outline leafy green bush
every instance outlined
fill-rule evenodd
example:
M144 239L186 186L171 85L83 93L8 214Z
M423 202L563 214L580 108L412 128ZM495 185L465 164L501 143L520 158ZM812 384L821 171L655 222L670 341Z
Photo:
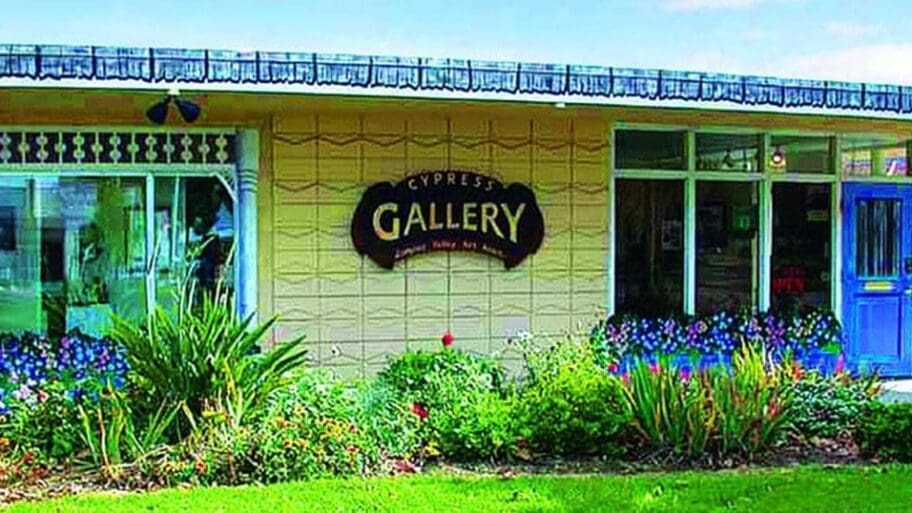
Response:
M572 338L566 338L544 351L526 347L523 352L526 361L527 381L517 394L515 409L515 422L529 448L535 452L562 455L585 455L594 454L615 456L623 451L618 437L630 420L620 381L599 367L589 345Z
M446 347L438 352L412 352L396 357L379 376L379 383L394 390L404 399L412 403L412 412L423 421L422 433L430 454L439 450L448 458L456 460L469 460L481 458L502 458L512 454L516 439L508 403L504 390L504 375L502 367L492 358L474 355Z
M876 402L867 407L859 423L858 440L860 447L865 454L901 462L912 462L912 403L896 403L888 404Z
M781 364L765 358L762 351L743 345L734 355L731 366L717 365L694 371L678 367L671 358L654 362L639 361L624 378L629 383L625 388L627 401L633 413L634 426L646 443L655 449L688 459L695 459L717 456L737 456L750 458L774 446L784 438L793 419L791 379L787 370L788 364Z
M876 377L856 379L844 372L828 376L816 371L809 371L794 382L793 415L793 426L798 434L806 438L818 437L831 438L856 432L861 414L877 399L879 384Z
M464 394L492 391L501 391L504 383L504 373L501 365L492 358L480 356L445 347L442 351L430 352L418 351L405 353L390 360L389 366L380 373L379 380L410 399L423 405L429 409L445 406ZM449 378L453 378L461 382L461 386L455 388L445 381Z

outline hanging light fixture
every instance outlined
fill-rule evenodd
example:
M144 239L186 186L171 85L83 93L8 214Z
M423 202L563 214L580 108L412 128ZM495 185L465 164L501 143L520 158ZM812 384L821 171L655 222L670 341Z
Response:
M193 123L198 119L201 113L201 107L197 104L188 100L180 99L178 89L169 89L165 97L151 106L146 112L146 117L152 122L160 125L166 122L169 110L169 106L174 102L182 119L188 123Z
M776 145L773 152L771 156L771 160L770 161L773 167L782 167L785 163L785 156L782 151L780 145Z

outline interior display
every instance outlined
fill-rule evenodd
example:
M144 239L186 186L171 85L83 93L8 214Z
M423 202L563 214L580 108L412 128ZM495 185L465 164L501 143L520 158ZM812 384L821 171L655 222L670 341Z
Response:
M756 298L757 232L755 220L757 208L757 184L748 182L701 182L697 183L696 235L697 251L697 311L702 312L753 306Z
M617 235L616 266L617 272L616 305L617 311L650 314L674 314L682 312L683 283L683 181L638 180L617 180L616 231Z

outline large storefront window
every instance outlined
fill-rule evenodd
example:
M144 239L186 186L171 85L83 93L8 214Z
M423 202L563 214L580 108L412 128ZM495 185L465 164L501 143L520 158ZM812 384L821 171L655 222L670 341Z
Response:
M710 312L727 308L750 307L756 304L757 226L757 184L747 182L701 182L697 183L696 237L697 249L697 281L696 285L697 311Z
M658 180L618 180L616 184L617 240L616 258L617 262L616 307L618 311L654 314L679 313L682 309L683 287L683 182Z
M831 189L828 184L776 183L773 187L773 231L771 305L779 310L806 306L829 307L831 282L830 275L830 199Z
M110 326L112 313L128 318L142 318L151 296L164 300L169 297L168 279L178 274L196 242L210 237L219 241L208 254L203 250L198 257L201 282L222 270L227 259L224 255L233 237L232 207L217 180L209 179L155 179L154 226L149 228L145 179L140 177L78 177L49 176L45 177L0 177L0 331L34 331L58 335L77 328L88 334L101 336ZM157 256L158 293L149 295L147 289L150 228ZM186 219L194 219L194 230L189 229Z

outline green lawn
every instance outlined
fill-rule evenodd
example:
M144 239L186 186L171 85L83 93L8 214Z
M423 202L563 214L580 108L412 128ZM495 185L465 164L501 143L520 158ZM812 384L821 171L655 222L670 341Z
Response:
M424 511L471 512L503 511L512 512L540 511L633 512L643 511L720 512L879 512L912 512L912 467L892 466L877 468L809 468L740 472L652 474L629 476L520 477L509 479L490 477L463 478L439 476L427 476L356 480L334 480L283 484L264 487L206 488L117 496L98 494L31 504L16 504L8 512L189 512L194 511L217 512L321 512L361 511L420 512Z

